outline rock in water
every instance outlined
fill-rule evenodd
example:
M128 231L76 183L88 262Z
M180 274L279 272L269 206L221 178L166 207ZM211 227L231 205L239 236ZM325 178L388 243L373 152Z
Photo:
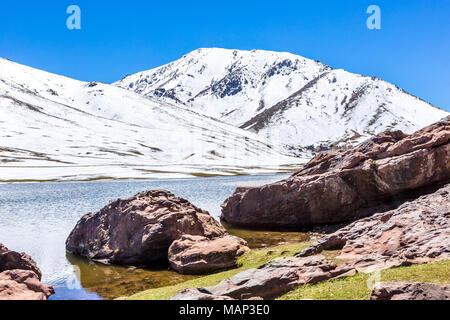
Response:
M186 235L195 236L177 243L174 247L174 265L179 272L184 272L184 264L180 262L180 253L175 248L182 246L186 256L198 249L194 246L199 242L200 248L217 253L217 259L208 261L217 262L217 266L232 265L231 260L235 262L235 256L240 250L236 250L235 255L230 254L228 246L223 252L213 244L221 242L215 238L229 237L225 229L205 211L195 206L186 200L175 196L170 192L162 190L155 190L142 192L127 199L121 199L111 202L97 213L90 213L83 216L69 236L66 242L67 251L104 263L136 265L151 265L162 260L167 261L169 248L173 242L180 239ZM201 262L197 260L197 270L206 269L205 265L200 268ZM193 264L189 263L185 268L191 268ZM194 261L191 255L190 262Z
M105 263L128 264L150 264L154 262L167 259L167 250L174 240L179 239L183 234L199 235L211 238L224 235L225 231L207 212L196 207L186 200L175 196L170 192L162 190L154 190L140 193L127 199L119 199L111 202L97 213L89 213L82 217L70 234L66 242L66 247L69 252L83 256Z
M234 195L227 199L222 206L222 219L228 223L239 226L275 228L284 227L296 228L322 224L329 224L355 220L370 215L383 203L410 195L412 191L450 181L450 116L443 120L411 135L406 135L399 131L381 133L352 150L322 154L311 160L302 170L283 181L255 188L237 189Z
M228 235L215 238L211 240L205 237L200 236L184 235L182 238L173 242L169 249L169 260L173 269L184 274L203 274L212 271L229 268L235 266L239 256L249 251L247 244L244 240L234 236Z
M34 261L26 254L8 250L5 246L0 243L0 300L46 300L54 293L54 289L41 283L41 272Z
M356 221L333 233L324 237L298 254L298 256L310 256L329 249L342 249L338 258L348 260L359 272L366 272L414 263L430 262L450 259L450 183L435 192L404 203L396 209L375 214L369 217Z
M376 284L371 294L370 300L450 300L450 286L442 286L434 284L402 282L381 282Z

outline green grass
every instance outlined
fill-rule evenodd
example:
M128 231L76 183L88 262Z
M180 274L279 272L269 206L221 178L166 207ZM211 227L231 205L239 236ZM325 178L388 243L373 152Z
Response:
M439 284L450 284L450 260L440 262L425 264L418 264L406 267L400 267L381 271L379 278L372 274L357 274L352 277L331 280L313 285L305 285L281 296L278 300L299 300L304 299L327 300L362 300L369 299L371 290L368 286L375 278L378 281L402 281L423 282ZM265 263L282 256L291 256L305 248L308 244L306 241L301 243L294 243L261 249L255 249L244 255L239 259L237 268L193 279L171 286L164 287L146 290L128 297L122 297L118 299L141 300L168 300L185 289L189 288L206 287L215 285L222 281L231 277L236 274L245 270L258 267ZM339 265L345 262L336 258L339 253L339 249L334 251L324 251L322 254Z
M362 300L369 299L371 291L368 287L367 283L370 277L375 280L375 274L358 274L352 277L337 279L313 285L306 285L298 288L280 297L279 300L297 300L304 299L327 300ZM450 284L450 261L444 261L435 263L414 265L406 267L400 267L381 271L380 278L376 281L403 281L422 282L440 284Z
M168 300L185 289L190 288L213 286L224 280L229 278L236 274L245 270L258 267L265 263L282 256L292 256L297 252L307 247L309 243L305 242L300 243L288 244L261 249L255 249L244 255L238 260L238 267L234 269L216 273L184 282L173 286L151 289L138 293L128 297L123 297L118 299L141 300Z

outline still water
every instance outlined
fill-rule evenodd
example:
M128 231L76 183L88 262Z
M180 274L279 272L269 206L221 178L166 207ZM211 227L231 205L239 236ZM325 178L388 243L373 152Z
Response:
M193 278L193 276L184 276L168 270L166 266L161 266L153 270L108 266L93 263L81 258L65 254L65 240L80 217L86 213L97 211L107 204L109 200L128 197L144 190L153 189L166 189L178 196L186 198L194 204L210 212L215 218L219 220L221 203L232 194L237 186L257 186L283 179L287 175L272 175L268 176L241 176L185 179L142 181L84 182L76 183L0 184L0 242L12 250L26 252L36 261L43 274L42 282L55 287L56 293L51 299L111 299L148 289L175 284ZM298 233L282 233L250 232L229 229L229 231L248 240L251 247L255 248L284 242L304 240L305 235Z

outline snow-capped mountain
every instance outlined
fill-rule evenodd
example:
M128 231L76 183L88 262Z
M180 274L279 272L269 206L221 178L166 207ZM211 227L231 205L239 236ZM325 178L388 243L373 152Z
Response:
M0 59L0 181L61 180L83 180L109 178L146 178L248 173L279 172L306 162L315 150L336 145L354 144L386 129L399 129L409 133L445 117L449 114L380 79L366 77L331 68L319 62L290 54L257 50L249 51L218 49L198 49L171 63L156 69L129 76L112 85L97 82L87 83L24 66L4 59Z
M343 70L335 70L319 62L291 54L259 50L246 51L211 48L196 50L171 63L158 68L125 77L114 85L162 101L169 101L242 128L255 132L261 137L274 141L296 154L302 154L306 151L336 145L355 144L375 134L388 129L396 129L411 133L448 115L445 111L441 110L389 83L380 79L350 73Z
M120 87L151 97L178 102L187 105L192 109L207 115L238 126L285 98L330 68L320 63L291 54L258 50L246 51L211 48L195 50L176 61L155 69L128 76L114 84Z
M110 178L138 178L171 177L222 174L272 172L283 170L283 164L301 163L306 160L285 156L267 141L248 131L224 123L187 109L183 105L168 101L156 101L154 97L146 97L118 87L101 83L86 83L28 67L0 58L0 182L10 181L51 180L76 180Z

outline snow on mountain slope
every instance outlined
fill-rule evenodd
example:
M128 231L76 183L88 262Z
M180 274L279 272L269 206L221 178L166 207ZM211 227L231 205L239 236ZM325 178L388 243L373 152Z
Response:
M285 170L283 165L304 162L304 160L283 155L267 141L252 133L194 112L172 102L162 102L113 86L101 83L86 83L20 65L0 58L0 181L63 180L78 180L108 178L144 178L243 173L277 172Z
M429 104L380 79L353 74L342 70L334 70L322 63L291 54L259 50L248 51L211 48L195 50L176 61L155 69L128 76L114 85L163 101L171 101L226 122L257 133L261 137L275 141L295 154L301 154L308 150L337 145L356 144L372 135L388 129L398 129L410 133L444 117L449 114Z
M248 51L220 49L213 49L199 49L188 54L176 61L161 67L129 76L114 84L115 85L149 96L167 100L170 99L186 105L194 110L235 125L241 124L259 112L283 99L293 92L307 83L329 67L317 62L287 53L282 53L258 50Z
M312 146L354 145L363 141L370 137L387 129L392 130L401 130L407 133L411 133L448 115L448 113L433 106L405 92L393 85L377 78L370 78L352 74L342 70L333 70L322 74L308 85L300 89L289 97L254 117L240 127L254 131L265 137L277 136L284 145L289 147Z

